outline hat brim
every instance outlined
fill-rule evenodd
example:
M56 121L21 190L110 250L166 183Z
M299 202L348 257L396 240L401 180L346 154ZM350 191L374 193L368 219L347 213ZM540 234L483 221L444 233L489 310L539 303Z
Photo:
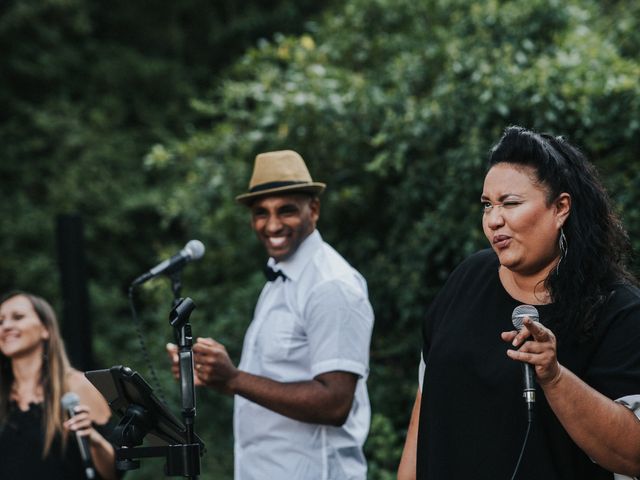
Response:
M297 184L277 187L243 194L236 196L236 201L247 206L248 206L256 199L262 197L281 193L285 194L298 192L303 193L308 193L318 195L322 193L326 188L326 184L318 182L309 182L311 183Z

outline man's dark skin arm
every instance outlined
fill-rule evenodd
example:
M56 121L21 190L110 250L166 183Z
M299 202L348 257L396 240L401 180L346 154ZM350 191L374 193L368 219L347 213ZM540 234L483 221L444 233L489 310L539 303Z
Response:
M339 426L345 423L351 408L358 378L354 373L338 371L324 373L317 376L313 380L286 383L255 375L237 369L231 361L224 346L211 338L199 338L193 347L196 381L196 385L207 385L223 393L231 395L237 394L272 411L302 422ZM174 376L177 372L177 351L172 344L168 349L173 365Z

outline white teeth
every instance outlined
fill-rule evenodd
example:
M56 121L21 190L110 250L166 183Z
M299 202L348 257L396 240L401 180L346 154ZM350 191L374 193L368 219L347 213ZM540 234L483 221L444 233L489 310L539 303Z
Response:
M286 237L269 237L269 241L272 246L277 247L281 246L285 243L286 239Z

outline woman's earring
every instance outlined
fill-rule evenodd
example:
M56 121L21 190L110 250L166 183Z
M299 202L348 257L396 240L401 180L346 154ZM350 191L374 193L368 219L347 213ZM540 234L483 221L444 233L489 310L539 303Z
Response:
M562 227L561 226L560 233L558 242L559 246L560 254L559 260L556 267L556 274L559 275L559 267L562 261L566 257L568 250L568 243Z

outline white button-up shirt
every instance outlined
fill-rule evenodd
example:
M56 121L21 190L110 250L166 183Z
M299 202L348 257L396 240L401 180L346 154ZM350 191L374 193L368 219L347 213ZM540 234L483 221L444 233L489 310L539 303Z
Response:
M350 372L359 376L352 407L347 420L341 427L300 422L271 411L237 395L234 402L235 480L364 480L366 476L366 462L362 450L370 425L370 407L366 385L373 315L364 278L343 259L334 249L324 242L317 230L305 239L291 258L279 263L269 260L270 266L285 273L287 279L278 278L264 286L256 307L253 320L246 333L239 369L281 382L308 381L323 373L334 371Z

